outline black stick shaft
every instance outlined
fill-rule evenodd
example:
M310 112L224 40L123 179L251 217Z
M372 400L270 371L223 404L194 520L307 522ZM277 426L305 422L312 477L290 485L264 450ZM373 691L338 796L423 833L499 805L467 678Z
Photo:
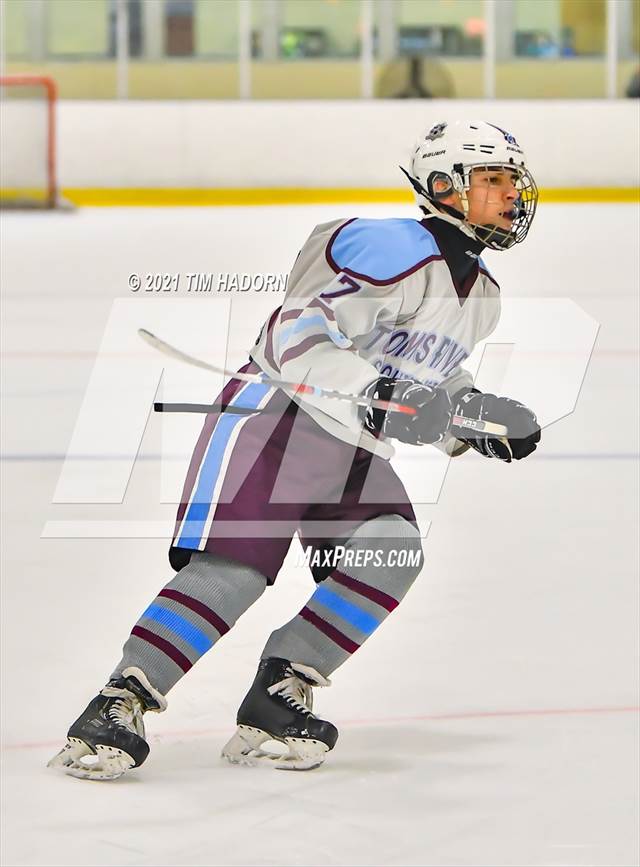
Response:
M239 406L224 406L220 404L204 404L176 403L154 402L154 411L166 413L189 413L214 414L224 412L229 414L233 414L246 416L260 413L264 410L248 408Z

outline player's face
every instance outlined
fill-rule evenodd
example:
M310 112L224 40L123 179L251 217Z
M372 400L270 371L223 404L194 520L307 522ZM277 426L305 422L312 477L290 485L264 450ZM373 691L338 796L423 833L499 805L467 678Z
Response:
M475 169L471 172L469 189L467 193L468 209L467 219L471 223L483 226L493 225L503 229L509 230L517 214L516 201L518 197L518 192L515 185L516 176L507 169L488 169Z

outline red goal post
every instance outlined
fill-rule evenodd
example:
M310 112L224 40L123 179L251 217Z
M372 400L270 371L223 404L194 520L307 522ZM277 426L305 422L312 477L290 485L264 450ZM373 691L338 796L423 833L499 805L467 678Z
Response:
M57 86L51 77L25 74L0 76L0 206L5 207L52 208L59 204L56 171L56 118Z

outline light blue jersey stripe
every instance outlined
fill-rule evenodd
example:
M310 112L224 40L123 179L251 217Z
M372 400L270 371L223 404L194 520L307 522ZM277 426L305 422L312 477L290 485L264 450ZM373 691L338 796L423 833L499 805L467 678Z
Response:
M326 318L323 315L319 314L309 317L301 318L293 325L283 329L279 333L279 344L282 349L291 337L308 328L315 325L321 326L322 330L331 338L333 342L340 346L346 345L350 345L351 341L347 338L339 331L330 328Z
M148 618L164 626L189 644L201 655L210 649L214 642L205 634L187 620L176 613L152 602L141 617Z
M356 628L367 635L373 632L377 628L381 621L341 597L327 588L320 585L311 598L310 602L317 602L329 609Z
M196 491L187 512L182 533L175 546L197 550L201 542L205 526L211 507L211 501L229 440L236 426L243 420L242 416L227 415L223 413L218 420L210 441L200 474ZM269 385L254 383L243 388L229 404L234 406L238 400L240 405L249 408L256 408L271 388Z

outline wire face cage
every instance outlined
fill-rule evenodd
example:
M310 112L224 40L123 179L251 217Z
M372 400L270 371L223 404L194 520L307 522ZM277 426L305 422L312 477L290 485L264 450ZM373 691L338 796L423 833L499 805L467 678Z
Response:
M471 182L471 176L474 171L492 172L491 171L510 172L517 195L514 205L514 215L511 228L507 230L496 226L482 226L470 223L477 237L491 249L507 249L523 241L528 233L535 215L539 196L538 189L533 177L526 167L519 165L489 163L483 164L474 163L464 165L459 167L465 190L469 189Z

